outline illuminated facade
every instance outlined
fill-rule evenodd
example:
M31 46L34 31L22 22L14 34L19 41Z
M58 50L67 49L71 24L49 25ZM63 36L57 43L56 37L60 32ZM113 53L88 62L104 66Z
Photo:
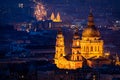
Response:
M88 22L87 27L83 30L82 34L82 38L81 40L78 34L78 31L75 32L73 37L72 50L71 54L69 54L65 53L64 38L64 36L63 36L61 31L59 31L56 39L56 47L55 62L56 66L61 69L73 69L82 68L84 64L85 61L87 65L91 67L95 65L96 64L98 59L102 61L103 65L105 62L105 64L109 64L110 62L107 58L106 60L103 53L103 47L104 43L103 40L100 39L100 34L99 30L95 27L94 22L94 18L91 12L90 13L88 17ZM102 60L101 58L102 56Z
M91 12L88 18L88 25L84 30L82 34L82 40L80 40L81 48L81 52L82 56L88 59L89 58L94 57L98 57L103 56L103 40L100 40L100 34L99 30L95 27L94 22L94 18L92 14Z
M61 17L59 12L58 11L56 18L54 14L55 13L52 13L50 19L54 22L62 22Z
M65 56L67 55L65 52L64 39L64 35L63 37L62 31L59 31L57 36L56 43L56 50L55 59L55 63L57 66L58 67L62 69L75 69L81 67L82 67L82 61L83 63L82 58L82 57L80 53L76 54L75 55L74 51L72 55ZM75 47L74 45L73 50L77 51L76 50ZM80 57L79 58L79 59L76 58Z

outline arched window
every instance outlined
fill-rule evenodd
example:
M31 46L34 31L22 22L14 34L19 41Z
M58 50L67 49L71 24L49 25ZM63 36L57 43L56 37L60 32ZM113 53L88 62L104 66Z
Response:
M98 47L98 52L99 50L99 45Z
M87 45L86 50L88 53L89 51L89 47Z
M72 58L74 61L74 56Z
M77 56L77 60L79 60L79 56Z
M96 50L96 45L95 47L95 52Z
M64 54L60 54L60 57L64 56L62 55Z
M84 47L84 52L85 50L85 45Z
M93 51L93 46L91 46L91 51Z

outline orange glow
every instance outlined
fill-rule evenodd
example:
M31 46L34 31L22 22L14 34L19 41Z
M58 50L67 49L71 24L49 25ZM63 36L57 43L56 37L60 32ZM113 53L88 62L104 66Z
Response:
M78 34L76 32L75 35L73 37L73 41L71 50L73 51L69 53L72 53L68 55L66 55L67 53L65 51L64 38L62 34L62 33L57 35L56 42L57 46L56 44L56 51L55 56L54 60L55 58L55 63L58 68L63 69L73 69L82 68L84 64L83 63L85 58L87 61L87 65L90 67L95 67L93 66L98 65L98 64L97 60L96 62L95 60L102 58L100 57L105 58L105 54L103 52L104 52L103 45L104 47L104 41L100 39L100 35L99 30L92 28L94 27L89 27L89 26L94 24L89 24L91 25L88 25L86 29L85 28L82 34L82 39L80 39ZM105 60L101 60L101 62L99 62L100 64L99 65L101 65L105 63L105 64L109 64L110 62L109 60L105 61L107 60L103 61ZM116 58L118 62L116 63L119 64L119 60L118 57ZM92 15L89 16L90 17L92 16L92 20L93 20L93 16ZM64 55L64 56L60 56L60 55ZM86 33L88 32L91 34ZM110 55L108 54L106 54L106 55ZM67 57L64 57L65 55ZM90 18L89 20L91 20ZM107 57L106 59L108 59ZM90 59L92 60L89 60Z
M40 20L44 20L44 18L47 14L47 13L43 4L41 3L37 3L36 7L35 8L34 14L37 20L39 21Z
M52 13L50 18L51 18L52 21L53 19L53 22L62 22L61 17L59 12L58 11L56 18L54 14L55 13Z

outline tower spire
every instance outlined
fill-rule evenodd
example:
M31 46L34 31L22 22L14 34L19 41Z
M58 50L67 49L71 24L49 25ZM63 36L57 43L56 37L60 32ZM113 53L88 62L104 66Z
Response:
M95 25L94 22L94 18L92 13L92 9L90 9L90 12L88 18L88 26L91 27Z
M55 16L53 12L52 11L51 18L50 16L51 20L53 20L55 19Z
M56 39L56 48L55 46L56 50L55 59L57 59L66 55L65 52L64 37L65 36L63 36L61 28L59 28L58 33Z
M57 21L59 22L63 21L61 19L60 13L58 11L56 18Z

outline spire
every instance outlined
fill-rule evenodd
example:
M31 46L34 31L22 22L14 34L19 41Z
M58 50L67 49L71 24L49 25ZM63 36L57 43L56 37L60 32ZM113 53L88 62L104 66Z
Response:
M92 13L92 9L90 9L90 13L88 17L88 25L89 27L94 26L94 18Z
M56 16L57 20L61 20L60 17L59 11L57 14L57 18Z
M51 16L51 20L54 20L55 18L55 16L53 12L52 12Z
M59 11L57 14L56 20L60 22L61 22L61 17Z

